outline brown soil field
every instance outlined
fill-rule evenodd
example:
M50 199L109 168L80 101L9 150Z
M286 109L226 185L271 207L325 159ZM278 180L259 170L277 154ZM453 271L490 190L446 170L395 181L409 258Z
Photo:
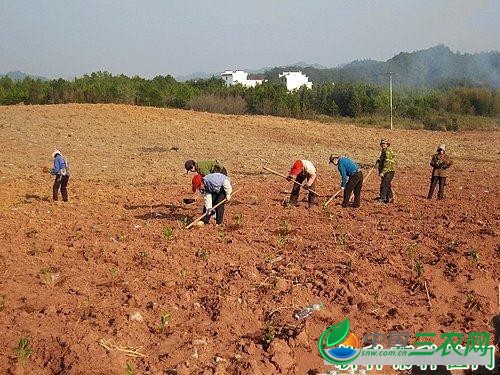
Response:
M412 343L416 331L456 332L487 331L494 335L493 318L499 314L498 285L500 281L499 208L499 184L500 138L498 132L439 132L372 129L272 117L219 115L179 110L113 105L0 106L0 373L23 374L311 374L329 371L317 351L317 341L324 329L349 317L352 331L360 338L367 332L410 331ZM310 159L318 168L317 192L329 197L340 187L339 173L328 165L328 157L332 152L345 153L369 169L378 157L381 137L389 137L399 163L393 183L397 201L391 205L377 205L372 200L378 195L379 179L375 172L364 183L361 208L342 208L337 197L326 210L321 204L308 210L303 200L298 208L286 209L281 204L292 184L261 169L265 165L286 174L295 159ZM183 169L185 159L217 159L227 166L234 188L244 187L226 207L225 226L184 229L184 222L201 214L201 198L186 206L181 199L191 196L191 177ZM444 143L455 164L450 170L446 200L425 200L430 176L429 161L438 144ZM51 202L52 177L41 169L51 165L52 148L59 148L68 157L72 172L69 203ZM108 350L98 344L101 339L111 340L118 345L139 348L144 357L130 357L120 350ZM300 321L294 318L294 311L314 303L323 303L325 308ZM15 350L21 337L29 337L32 355L22 364Z

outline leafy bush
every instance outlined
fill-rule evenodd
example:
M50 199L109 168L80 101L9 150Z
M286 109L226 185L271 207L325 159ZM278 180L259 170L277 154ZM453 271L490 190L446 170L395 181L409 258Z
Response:
M187 106L188 108L199 111L204 111L213 113L236 114L243 114L247 112L247 104L241 96L235 95L204 94L200 94L188 100Z
M227 87L221 79L215 77L205 80L178 82L171 76L158 76L149 80L138 77L114 76L107 72L95 72L70 81L59 79L46 81L27 78L21 81L14 81L7 77L0 77L0 104L9 105L21 103L31 104L84 103L111 103L180 108L219 113L273 115L300 118L322 118L334 116L341 116L357 119L361 118L364 124L377 125L377 118L390 116L388 87L362 83L344 83L333 84L319 77L312 89L302 88L288 93L285 86L273 80L247 89L240 85ZM417 120L428 130L448 130L469 129L477 126L483 128L497 128L500 114L500 91L485 87L455 86L444 85L440 88L410 88L398 87L394 89L394 116L404 119ZM475 116L473 122L458 121L458 116ZM478 116L490 116L486 123Z

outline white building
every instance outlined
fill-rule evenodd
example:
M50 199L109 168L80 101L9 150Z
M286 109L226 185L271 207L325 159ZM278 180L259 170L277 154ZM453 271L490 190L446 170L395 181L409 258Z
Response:
M312 89L312 82L309 81L309 78L300 71L298 72L284 72L281 74L279 76L281 82L286 85L288 91L295 90L305 85L308 89Z
M240 70L233 71L231 70L227 70L221 73L221 77L224 81L227 86L235 85L240 84L246 87L254 87L259 84L263 83L263 80L256 80L248 79L248 73L244 71Z

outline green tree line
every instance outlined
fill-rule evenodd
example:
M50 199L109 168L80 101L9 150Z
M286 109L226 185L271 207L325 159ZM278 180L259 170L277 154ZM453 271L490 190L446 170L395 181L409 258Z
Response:
M223 81L215 77L205 80L178 82L171 76L158 76L152 79L119 75L114 76L106 72L95 72L70 81L59 79L45 81L26 78L21 81L14 81L7 77L0 78L0 104L9 105L21 103L28 104L91 103L115 103L161 107L170 107L224 113L273 115L300 118L308 118L319 115L353 117L375 115L387 115L389 111L389 96L387 87L365 83L315 84L312 89L303 88L289 93L284 86L274 82L267 82L252 88L246 88L239 85L226 87ZM432 116L441 115L470 115L498 117L500 112L500 91L485 87L462 87L423 89L398 88L394 94L394 109L396 116L420 120L432 128Z

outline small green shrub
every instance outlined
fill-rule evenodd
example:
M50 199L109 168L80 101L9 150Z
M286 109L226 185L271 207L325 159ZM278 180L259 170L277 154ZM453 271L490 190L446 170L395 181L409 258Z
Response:
M196 256L201 259L205 261L207 261L209 257L209 251L205 249L201 249L197 251Z
M164 312L160 317L160 322L159 331L163 333L167 330L169 324L171 319L171 313L167 312Z
M475 263L477 263L479 259L479 254L477 250L478 249L472 249L470 250L469 255L471 260Z
M236 224L238 228L241 228L243 226L244 214L242 213L238 213L235 218Z
M413 271L414 271L417 278L419 278L423 275L424 271L424 267L422 262L420 260L416 260L414 264Z
M33 352L29 345L30 344L29 339L28 337L24 336L19 341L17 346L14 350L16 353L21 364L22 365L24 365L27 359L31 356Z
M169 227L165 227L163 233L164 238L168 240L171 240L173 238L174 232L173 228Z
M269 346L275 338L276 336L276 328L273 323L274 322L268 322L266 325L263 336L263 342L265 347L269 347Z

